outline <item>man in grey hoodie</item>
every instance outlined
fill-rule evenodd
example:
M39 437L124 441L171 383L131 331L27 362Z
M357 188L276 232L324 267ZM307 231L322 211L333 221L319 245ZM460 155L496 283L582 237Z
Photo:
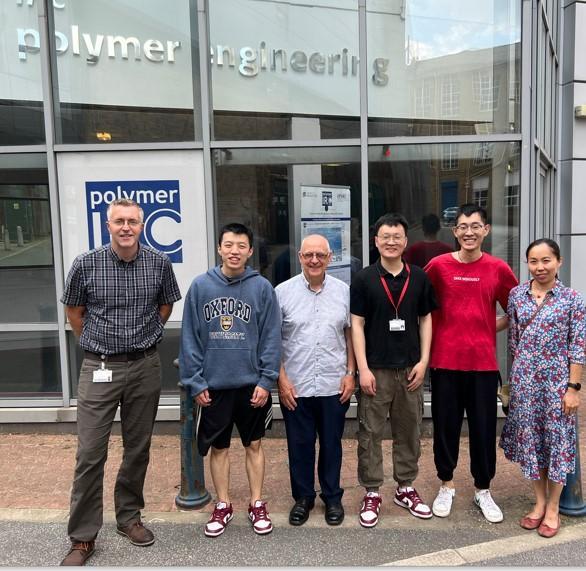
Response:
M194 279L185 300L179 359L181 381L190 391L199 407L196 434L198 448L203 457L211 447L210 469L217 497L216 506L203 531L207 537L216 537L222 534L234 513L229 497L229 482L230 466L229 451L232 428L235 423L246 452L246 469L251 493L248 515L256 534L269 534L273 528L265 502L261 500L264 477L265 461L261 440L272 421L271 389L275 388L280 366L280 315L275 293L270 283L256 271L245 265L253 253L253 235L251 230L242 224L232 223L221 228L217 249L223 263Z

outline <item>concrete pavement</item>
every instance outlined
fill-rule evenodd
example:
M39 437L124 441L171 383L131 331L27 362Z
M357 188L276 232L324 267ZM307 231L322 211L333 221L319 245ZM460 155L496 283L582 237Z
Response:
M457 490L452 515L445 519L418 520L392 502L394 487L390 457L391 441L384 441L386 484L382 487L383 502L379 526L369 530L359 527L357 513L364 492L356 480L356 441L345 438L342 478L346 519L338 529L325 525L323 504L318 500L308 522L300 528L289 527L287 519L292 502L289 488L286 441L282 438L268 438L264 441L267 464L264 496L275 525L275 531L268 537L255 536L246 517L248 489L244 466L244 453L238 438L232 442L232 499L237 514L225 534L217 539L205 538L202 530L212 508L211 504L199 511L179 512L173 502L179 490L180 472L179 436L155 435L145 489L146 508L143 516L158 538L151 548L135 548L115 533L113 515L113 486L122 451L120 436L112 436L105 476L105 524L98 538L96 554L87 563L98 566L193 566L384 565L399 562L400 566L419 565L491 565L525 565L530 555L554 562L569 541L574 559L586 563L585 551L576 552L573 545L586 543L586 524L582 518L563 517L563 530L551 541L519 528L517 521L530 508L532 495L530 483L522 478L517 467L506 460L499 448L497 474L492 487L494 497L504 511L505 519L501 524L489 524L472 502L474 489L468 473L467 438L462 439L459 465L455 478ZM71 435L30 434L1 434L0 442L0 564L18 566L50 566L58 564L68 547L66 528L70 490L75 458L76 438ZM417 489L428 503L432 503L438 484L432 458L431 439L424 438ZM206 485L213 497L214 491L206 464ZM582 442L582 458L586 458L586 451Z

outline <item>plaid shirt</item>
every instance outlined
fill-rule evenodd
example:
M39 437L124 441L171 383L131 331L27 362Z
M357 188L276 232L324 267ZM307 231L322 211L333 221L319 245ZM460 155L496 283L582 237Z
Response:
M81 348L96 353L108 355L146 349L155 345L162 337L164 325L160 319L159 306L173 303L181 298L170 260L163 253L141 244L136 258L129 262L122 261L109 244L82 254L75 259L69 272L61 302L69 306L85 306L86 310L83 321L83 328L79 343Z

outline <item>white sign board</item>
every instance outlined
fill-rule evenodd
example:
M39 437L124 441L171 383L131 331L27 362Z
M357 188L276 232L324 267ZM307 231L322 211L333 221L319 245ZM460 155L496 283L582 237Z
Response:
M135 152L131 151L66 153L58 155L59 190L64 266L66 275L77 254L109 242L105 219L107 205L114 199L127 197L136 200L145 211L145 224L141 241L167 253L171 259L181 292L185 296L193 277L208 270L207 251L207 227L206 223L202 151L169 151ZM183 305L183 299L174 305L171 321L181 321Z

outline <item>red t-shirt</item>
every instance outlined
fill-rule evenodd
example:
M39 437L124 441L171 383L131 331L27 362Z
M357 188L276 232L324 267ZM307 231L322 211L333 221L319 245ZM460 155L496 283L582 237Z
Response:
M433 330L430 363L431 368L467 371L498 371L496 356L496 301L506 311L509 292L518 282L510 267L502 260L484 252L480 259L472 263L461 263L448 253L432 259L425 268L434 288L440 308L432 312Z

